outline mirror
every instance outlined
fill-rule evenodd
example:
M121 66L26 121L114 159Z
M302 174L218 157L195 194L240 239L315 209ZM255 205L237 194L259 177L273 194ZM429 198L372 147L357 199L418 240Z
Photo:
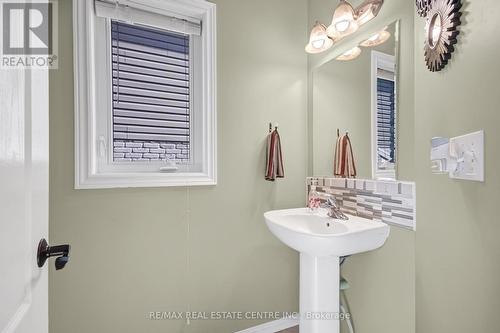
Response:
M429 30L428 43L431 48L435 48L441 37L442 29L442 20L439 13L435 13L431 20L429 27Z
M395 21L380 30L370 32L365 39L355 47L351 44L343 50L335 50L340 54L335 58L313 70L312 109L312 130L313 168L314 176L332 176L334 172L334 163L338 134L342 136L347 133L352 146L357 178L396 179L397 175L397 68L399 32L399 22Z

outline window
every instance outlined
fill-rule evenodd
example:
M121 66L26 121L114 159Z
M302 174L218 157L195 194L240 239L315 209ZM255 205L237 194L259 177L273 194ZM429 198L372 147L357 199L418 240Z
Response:
M373 100L372 111L372 161L373 177L376 179L396 179L397 140L396 127L396 85L395 62L395 57L387 54L376 51L372 51L372 96Z
M112 60L112 79L113 99L112 103L113 125L113 162L124 162L155 161L161 160L179 163L190 163L190 67L189 36L127 24L117 21L111 21Z
M160 2L152 0L97 0L93 1L74 1L76 149L75 188L88 188L159 186L214 185L216 180L215 62L215 4L200 0L165 0Z

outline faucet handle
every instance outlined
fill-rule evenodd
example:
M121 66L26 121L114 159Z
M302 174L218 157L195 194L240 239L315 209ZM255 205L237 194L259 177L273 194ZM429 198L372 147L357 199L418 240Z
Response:
M323 201L320 205L321 208L330 208L331 206L332 195L330 194L326 194L326 199L324 203Z
M344 214L338 206L337 201L335 196L331 194L328 194L326 202L323 206L323 208L328 208L329 210L328 216L332 217L332 218L336 219L349 220L348 216Z
M337 207L337 201L335 197L336 196L330 195L329 195L327 199L327 204L333 207Z

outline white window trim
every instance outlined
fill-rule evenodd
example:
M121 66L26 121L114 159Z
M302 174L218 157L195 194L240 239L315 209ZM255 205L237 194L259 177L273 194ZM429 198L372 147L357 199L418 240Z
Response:
M216 86L216 4L201 0L141 0L141 2L150 6L165 9L166 11L187 13L192 17L198 18L202 21L203 83L202 91L203 139L203 171L194 173L176 172L171 173L163 172L99 172L97 167L98 139L96 133L96 121L97 117L95 88L96 84L94 56L94 26L95 17L93 1L73 0L74 71L75 113L75 189L86 189L130 187L196 186L217 184L217 159Z
M395 76L396 90L397 88L397 81L395 56L377 51L372 51L371 54L371 138L372 136L371 145L372 173L372 179L385 180L395 180L397 175L398 145L396 145L396 162L393 170L383 170L378 168L377 143L377 135L378 131L377 118L377 86L378 70L379 68L394 72ZM396 113L395 118L397 121L397 103L396 106ZM395 125L396 129L397 134L397 125ZM396 141L398 137L396 133Z

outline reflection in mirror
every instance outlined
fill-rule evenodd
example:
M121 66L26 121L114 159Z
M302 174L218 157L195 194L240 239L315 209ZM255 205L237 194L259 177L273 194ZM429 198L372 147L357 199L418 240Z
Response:
M313 73L312 110L313 125L312 123L313 172L315 176L330 176L334 174L335 156L335 148L338 136L337 129L341 137L348 131L352 149L358 178L396 179L397 171L397 67L397 53L399 37L399 22L393 22L384 28L368 34L365 40L359 44L358 51L353 52L352 44L343 50L336 50L340 56L315 69Z
M372 174L375 179L396 179L395 171L396 155L396 93L395 56L385 53L377 51L372 51L371 55L372 99L371 115L372 123Z
M431 48L434 48L437 44L440 38L441 38L442 28L442 20L439 14L440 13L435 13L431 20L429 27L429 30L428 43Z
M348 61L356 59L361 53L362 52L360 48L359 47L355 47L345 52L341 55L336 58L336 60L343 61Z

